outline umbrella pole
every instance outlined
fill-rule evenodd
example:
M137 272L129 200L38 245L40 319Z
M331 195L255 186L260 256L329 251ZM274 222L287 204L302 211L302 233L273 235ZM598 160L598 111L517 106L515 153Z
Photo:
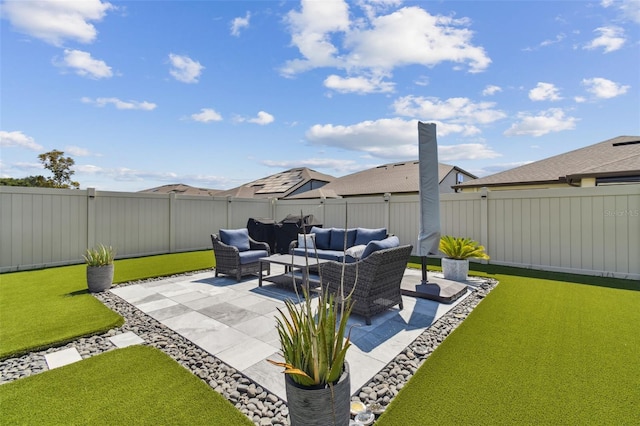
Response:
M425 285L428 281L427 276L427 267L426 256L421 256L422 275L422 279L421 283Z

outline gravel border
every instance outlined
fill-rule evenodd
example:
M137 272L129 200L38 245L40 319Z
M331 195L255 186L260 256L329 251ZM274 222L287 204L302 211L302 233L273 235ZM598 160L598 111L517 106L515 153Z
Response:
M146 345L162 350L222 395L257 425L288 425L288 409L285 402L240 372L215 357L110 292L104 292L93 295L110 308L125 318L125 325L102 334L78 339L65 345L0 361L0 384L9 382L48 370L44 355L68 348L76 348L83 359L116 348L108 338L126 332L133 332L143 339ZM474 291L425 331L353 395L352 400L360 400L366 404L375 403L386 406L436 348L469 314L488 293L498 284L496 280L485 279L472 287ZM204 272L205 270L120 284L118 287Z

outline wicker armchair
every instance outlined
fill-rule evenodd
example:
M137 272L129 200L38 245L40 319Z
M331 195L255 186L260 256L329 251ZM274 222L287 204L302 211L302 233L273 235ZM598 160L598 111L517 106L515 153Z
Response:
M321 264L320 269L323 288L339 296L342 271L344 265L344 293L345 297L355 286L355 290L352 297L354 301L352 312L365 316L367 325L371 325L371 317L396 305L403 310L403 304L401 294L401 282L413 247L410 245L406 245L377 251L356 262L344 264L333 261Z
M235 276L239 283L242 276L259 273L261 268L260 258L270 256L270 249L268 243L256 241L246 234L250 245L248 250L240 250L238 247L224 243L217 234L211 234L214 255L216 261L215 274L216 278L220 273ZM270 265L265 262L262 269L267 271L270 275Z

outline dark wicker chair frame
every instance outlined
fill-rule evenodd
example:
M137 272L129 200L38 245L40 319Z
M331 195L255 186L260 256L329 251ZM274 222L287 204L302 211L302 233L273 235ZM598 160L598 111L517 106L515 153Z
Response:
M355 288L352 298L354 302L352 312L364 316L367 325L371 325L371 317L396 305L403 310L403 304L401 294L401 282L413 247L408 245L376 251L364 259L353 263L343 263L332 261L320 265L320 272L323 289L327 289L336 296L341 297L340 292L342 272L344 266L344 296L346 296Z
M240 263L239 251L237 247L231 246L224 243L220 240L217 234L211 234L213 249L216 262L215 275L217 278L219 273L227 275L235 276L240 283L242 276L261 273L261 262L257 261L244 264ZM266 250L268 256L271 254L269 244L265 242L260 242L249 237L250 245L250 250ZM262 265L262 269L267 271L267 274L270 274L270 264L266 262Z

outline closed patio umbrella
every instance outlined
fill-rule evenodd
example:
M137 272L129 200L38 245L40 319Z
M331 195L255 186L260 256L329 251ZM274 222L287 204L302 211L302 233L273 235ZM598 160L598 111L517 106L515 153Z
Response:
M422 282L427 283L426 255L437 254L440 238L440 217L439 194L438 155L437 149L436 123L428 123L418 122L419 150L419 170L420 218L420 229L418 237L418 253L421 258L422 268Z

